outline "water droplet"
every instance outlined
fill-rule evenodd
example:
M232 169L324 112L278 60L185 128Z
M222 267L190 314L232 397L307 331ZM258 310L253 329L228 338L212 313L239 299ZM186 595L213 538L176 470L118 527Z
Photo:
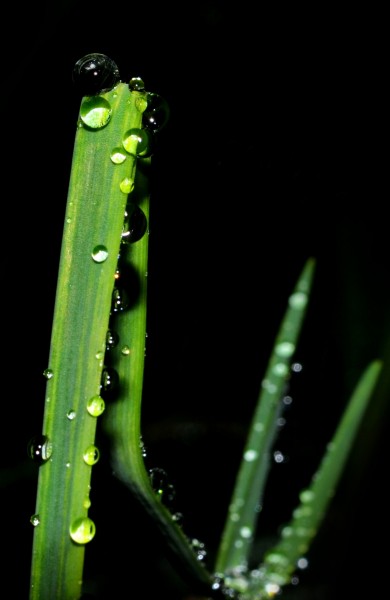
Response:
M302 364L295 362L297 363L293 363L291 367L291 370L296 373L301 372L303 368Z
M130 353L131 351L129 346L126 345L122 347L121 352L122 355L126 356L130 355Z
M196 554L196 557L198 561L204 561L207 555L207 552L205 548L205 544L196 538L194 538L190 540L191 545Z
M143 91L145 90L145 86L144 82L141 77L134 77L130 79L129 83L129 87L130 91Z
M83 455L83 458L86 464L91 465L95 465L98 461L100 457L100 453L98 448L94 445L90 445L85 451Z
M259 433L264 431L264 424L261 422L256 422L254 426L254 430Z
M76 411L72 409L70 410L69 410L67 414L67 418L70 420L74 420L76 416Z
M108 256L108 252L107 248L103 245L98 245L94 247L94 248L91 255L93 259L96 263L100 263L104 262L107 258Z
M52 454L52 444L47 436L39 434L30 439L28 446L28 454L33 461L41 465L48 461Z
M288 302L291 308L298 309L303 309L306 305L308 301L308 297L306 293L300 292L294 292L289 298Z
M283 376L287 375L289 370L287 365L283 363L276 363L272 369L272 370L274 374L279 376Z
M129 298L126 292L123 288L117 286L113 289L112 296L111 311L115 313L121 312L127 309L129 305Z
M145 214L140 207L133 203L128 203L125 210L124 221L121 240L124 243L128 244L133 243L141 239L144 235L147 229L147 219Z
M109 351L116 347L119 342L119 336L115 331L109 330L108 329L106 336L106 350Z
M39 525L40 523L40 518L38 514L35 514L31 516L30 520L31 524L35 527Z
M258 453L256 450L250 449L248 450L246 450L244 454L244 460L248 462L251 462L257 459L258 455Z
M122 144L126 151L130 154L135 155L139 157L145 158L151 156L152 152L152 140L153 142L152 134L149 130L145 129L134 128L127 130L122 139Z
M143 113L147 107L147 100L143 97L137 97L135 101L135 106L137 110L141 113Z
M147 93L147 107L143 113L143 126L148 129L154 132L158 132L165 126L168 121L170 113L168 103L159 95L155 93Z
M111 119L112 111L110 103L104 98L100 96L95 96L85 99L82 103L80 109L80 119L87 128L95 130L101 129L107 125Z
M289 558L285 555L279 552L269 552L266 556L266 562L273 565L277 566L288 567L290 563Z
M133 191L134 187L134 181L131 177L126 177L120 182L119 186L121 191L126 194L130 194Z
M94 417L98 417L99 416L104 412L105 408L105 403L102 397L98 395L91 397L90 399L87 403L87 410L90 415Z
M119 377L117 371L111 367L105 367L102 372L101 377L100 390L101 388L101 395L105 395L103 396L107 399L107 395L111 395L113 391L117 389L119 381Z
M73 522L70 528L70 536L74 542L78 544L83 545L91 541L95 535L96 529L94 522L90 518L86 517L80 517Z
M251 538L252 534L252 530L250 527L246 526L240 528L240 534L243 538L247 539Z
M276 451L273 453L274 461L277 463L283 463L285 459L285 458L282 452L278 451Z
M93 95L102 91L112 89L119 82L120 78L119 70L115 62L106 55L99 53L91 53L84 56L77 61L73 69L72 78L74 83L77 87L82 95Z
M295 349L295 345L293 343L289 342L285 341L287 342L282 342L278 344L275 348L275 353L279 356L285 358L287 358L293 355Z
M91 506L91 501L89 496L88 496L84 499L83 503L83 507L87 509L89 509Z
M120 147L114 147L110 154L111 161L115 164L121 164L125 161L127 157L126 155Z
M302 570L307 568L309 563L308 559L304 557L302 557L298 559L297 563L297 567Z
M101 360L104 358L104 352L102 351L98 351L95 355L96 359Z
M291 404L293 400L291 396L285 396L283 399L283 403L287 406L291 405Z
M43 376L48 380L50 380L53 376L54 375L53 371L49 368L48 368L43 371Z
M315 495L313 491L311 490L302 490L300 494L299 495L300 501L304 503L312 502L314 499Z

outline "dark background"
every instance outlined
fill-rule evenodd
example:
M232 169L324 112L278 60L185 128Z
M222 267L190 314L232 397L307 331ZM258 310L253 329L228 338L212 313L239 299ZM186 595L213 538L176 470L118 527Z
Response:
M2 210L3 382L3 426L5 437L2 458L3 540L2 579L14 598L27 598L32 529L29 519L35 507L36 467L28 462L26 448L29 438L41 430L45 386L42 372L47 365L59 254L79 99L70 77L76 60L90 52L104 52L117 63L123 82L140 75L149 91L158 93L170 104L170 121L160 136L153 164L150 233L148 332L143 432L150 465L165 469L176 489L177 508L184 514L184 531L204 542L211 558L217 547L241 450L260 384L287 299L307 257L316 257L317 269L312 298L296 359L304 368L291 378L289 393L293 398L278 444L287 461L272 468L259 527L259 554L269 544L296 504L298 491L308 483L359 375L372 359L383 358L384 371L343 478L309 558L309 568L300 574L300 585L283 593L288 598L336 599L361 595L380 597L386 584L387 552L381 549L388 537L387 445L390 347L388 177L385 159L388 137L383 93L387 74L382 14L287 7L263 8L243 0L237 5L207 0L195 3L83 4L76 2L10 8L3 20L3 206ZM103 456L94 473L92 512L99 533L86 550L86 591L102 598L167 596L173 600L187 599L192 591L177 577L151 524L128 492L112 477L108 460Z

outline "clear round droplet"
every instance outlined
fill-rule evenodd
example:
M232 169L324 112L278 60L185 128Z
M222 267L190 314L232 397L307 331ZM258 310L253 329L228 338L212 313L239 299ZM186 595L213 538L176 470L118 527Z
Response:
M298 309L302 309L306 306L308 301L308 297L306 293L300 292L295 292L290 296L288 301L291 308Z
M105 367L102 372L101 378L101 382L100 386L102 395L106 396L116 390L119 382L119 377L117 371L111 367Z
M104 54L100 53L91 53L84 56L77 61L73 69L72 78L74 83L83 95L93 95L102 91L112 89L120 81L120 75L118 67L114 61Z
M130 347L128 345L124 345L121 350L121 354L124 356L126 356L130 355Z
M116 347L119 342L119 336L115 331L109 330L108 329L106 336L106 350L109 351Z
M149 129L154 132L159 132L166 124L169 118L170 112L168 104L161 96L155 93L147 93L147 107L143 113L143 118L142 120L144 128Z
M130 194L133 191L134 187L134 181L131 177L126 177L120 182L119 186L121 191L126 194Z
M30 439L27 450L28 450L28 454L33 461L40 465L43 464L49 460L52 454L52 443L46 435L38 434Z
M38 514L35 514L31 516L30 519L31 524L35 527L39 525L40 523L40 518Z
M133 243L141 239L145 234L147 230L147 219L145 214L139 206L133 203L128 203L126 207L123 227L121 239L122 243L128 244Z
M111 161L115 164L121 164L125 161L127 157L125 153L122 148L118 147L114 147L110 154Z
M87 410L90 415L94 417L98 417L99 416L104 412L105 408L105 404L104 400L101 396L97 395L89 399L87 403Z
M95 263L101 263L106 260L108 256L108 252L107 248L103 245L98 245L96 246L95 246L91 254L92 257Z
M150 156L152 152L151 148L152 144L152 136L151 132L145 129L132 128L132 129L127 130L122 139L122 143L125 150L129 153L144 158Z
M130 79L129 83L129 87L130 91L143 91L145 90L145 86L144 82L141 77L134 77Z
M112 109L110 103L104 98L100 96L92 96L94 97L87 98L83 101L80 110L80 118L84 125L89 129L98 130L106 126L110 121L112 113Z
M96 528L94 522L90 518L86 517L80 517L73 522L69 530L70 536L74 542L78 544L83 545L91 541L94 537L96 532Z
M129 307L129 298L127 292L122 288L117 286L113 289L112 296L111 311L115 313L121 312L125 310Z
M76 411L72 409L70 409L67 414L67 418L70 420L74 420L76 416Z
M100 453L98 448L94 445L90 445L85 451L83 455L84 462L90 466L95 465L98 461L100 457Z
M290 357L294 353L295 347L294 343L289 342L285 341L287 342L282 342L278 344L275 348L275 352L278 356L286 358Z
M53 370L49 368L46 368L43 372L43 376L48 380L50 380L54 375Z

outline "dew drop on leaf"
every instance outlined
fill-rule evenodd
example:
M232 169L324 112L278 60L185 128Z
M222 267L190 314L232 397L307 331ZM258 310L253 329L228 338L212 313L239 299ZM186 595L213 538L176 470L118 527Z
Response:
M105 404L104 400L101 396L97 395L89 399L87 403L87 410L90 415L94 417L98 417L99 416L104 412L105 408Z
M168 121L170 114L168 103L159 94L153 93L147 93L147 107L143 113L143 120L142 120L144 128L148 129L156 133L160 131L165 126Z
M52 444L47 436L39 434L31 438L28 444L28 454L32 460L40 465L48 461L52 454Z
M130 91L143 91L145 90L145 86L144 82L141 77L132 77L129 82L129 87Z
M112 111L110 103L104 98L100 96L95 96L85 99L82 103L80 109L80 118L82 122L88 129L97 130L101 129L107 125L111 119Z
M104 262L107 258L108 257L108 253L107 248L103 245L98 245L94 247L91 255L95 263L100 263Z
M31 524L35 527L39 525L40 523L40 518L38 514L35 514L31 516L30 520Z
M70 529L70 536L74 542L78 544L83 545L91 541L94 537L96 532L96 528L94 522L90 518L86 517L81 517L72 522Z
M104 54L100 53L89 53L78 60L75 64L72 74L73 82L82 95L93 95L105 90L109 90L119 83L120 79L120 75L119 70L115 62L110 58Z
M100 453L98 448L94 445L89 445L86 449L83 455L84 462L90 466L95 465L98 461L100 457Z
M123 227L121 241L126 244L134 243L143 237L147 230L147 219L145 214L139 206L133 203L128 203L126 207Z

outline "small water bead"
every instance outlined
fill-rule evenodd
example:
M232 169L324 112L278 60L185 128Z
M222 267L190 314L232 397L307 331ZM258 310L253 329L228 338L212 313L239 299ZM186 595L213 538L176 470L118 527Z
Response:
M106 367L102 370L100 387L101 391L101 394L106 396L111 394L112 392L116 390L119 382L119 377L117 371L111 367Z
M30 520L31 524L35 527L39 525L40 523L40 519L39 514L35 514L31 516Z
M134 179L133 179L129 177L126 177L120 182L119 186L121 191L126 194L130 194L133 191L134 187Z
M147 230L147 219L145 214L139 206L133 203L128 203L125 210L124 221L121 239L121 243L129 244L133 243L141 239L145 234Z
M298 309L302 309L306 306L308 301L308 297L306 293L300 292L294 292L289 298L288 302L291 308Z
M257 459L258 455L258 453L256 450L250 449L248 450L246 450L244 454L244 460L248 462L251 462Z
M70 410L69 410L66 416L67 416L68 420L74 420L76 416L76 411L72 409Z
M86 517L80 517L73 522L69 530L70 536L74 542L78 544L83 545L91 541L94 537L96 532L96 528L94 522L90 518Z
M100 263L104 262L107 258L108 256L108 252L107 248L103 245L98 245L94 247L92 252L91 255L95 263Z
M297 563L297 567L302 570L307 568L309 564L308 558L302 557L298 559Z
M289 370L287 365L283 363L276 363L272 369L272 370L274 374L280 376L284 376L288 374Z
M125 161L127 157L126 155L120 147L116 147L111 151L110 156L111 161L115 164L121 164Z
M104 54L100 53L89 53L78 60L73 68L72 77L74 83L83 95L93 95L106 90L112 89L120 81L120 75L118 67L114 61Z
M196 554L196 557L198 561L204 561L207 555L207 552L205 548L205 544L196 538L190 539L190 543L192 547Z
M85 99L82 103L80 109L80 118L83 123L88 129L97 130L101 129L107 125L111 119L112 111L110 103L104 98L100 96L95 96Z
M303 367L301 363L297 363L297 362L292 364L291 369L293 372L298 373L302 371Z
M85 451L83 455L84 462L88 465L92 466L93 465L94 465L99 461L100 455L99 449L95 446L94 445L90 445Z
M143 126L148 129L154 132L158 132L165 126L168 121L170 113L169 107L166 101L159 95L155 93L147 93L147 107L143 113Z
M141 77L132 77L129 82L129 87L130 91L143 91L145 90L145 86L144 82Z
M84 500L83 503L83 507L87 509L89 509L91 506L91 501L88 495Z
M131 351L129 346L128 345L124 345L121 350L121 354L124 356L126 356L130 355Z
M118 333L114 331L109 329L107 332L106 337L106 351L110 351L111 350L117 346L119 342L119 337Z
M299 495L300 501L304 503L308 503L313 501L315 497L315 493L311 490L307 489L308 490L302 490Z
M54 375L53 370L49 368L46 368L43 372L43 376L48 380L52 379L52 378Z
M128 308L130 303L129 298L127 293L122 287L116 286L113 290L112 294L111 311L115 313L122 312Z
M285 462L285 457L282 452L278 451L275 451L273 454L274 461L279 464Z
M135 155L139 157L145 158L151 156L152 152L152 133L146 129L133 128L126 131L123 137L122 142L124 149L130 154Z
M102 351L98 351L95 355L96 359L98 360L102 360L104 357L104 352Z
M89 399L87 403L87 410L90 415L94 417L98 417L99 416L104 412L105 408L105 404L104 400L101 396L97 395Z
M291 357L294 352L295 348L295 344L285 341L287 342L282 342L278 344L275 348L275 353L279 356L284 358L288 358Z
M52 454L52 443L46 435L38 434L30 439L27 450L28 450L28 454L32 460L40 465L43 464L49 460Z
M143 97L137 97L135 100L135 106L137 110L141 113L143 113L147 107L147 100Z
M252 537L252 529L249 527L245 526L240 528L240 534L242 538L248 539Z

